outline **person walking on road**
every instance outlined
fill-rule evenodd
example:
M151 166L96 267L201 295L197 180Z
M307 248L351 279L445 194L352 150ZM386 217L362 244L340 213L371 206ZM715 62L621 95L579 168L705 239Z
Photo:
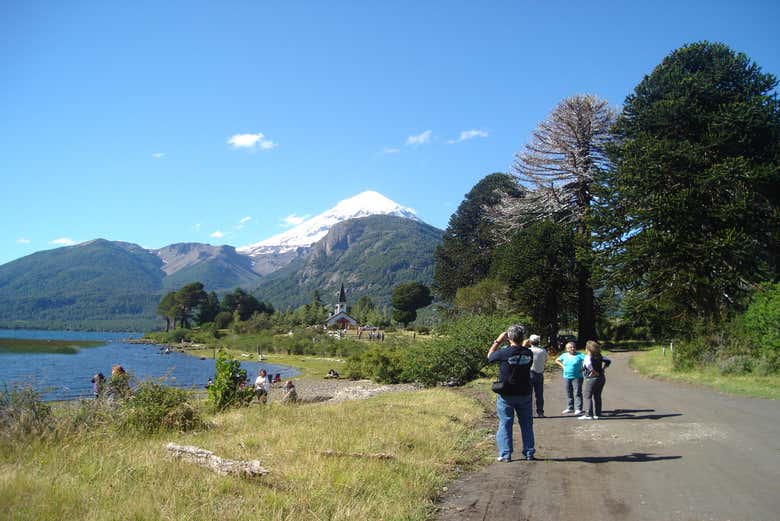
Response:
M496 437L498 452L498 461L510 462L513 450L512 429L516 412L522 436L523 455L526 460L534 460L535 444L533 427L532 401L530 371L533 360L533 353L529 348L522 345L524 330L522 325L518 324L509 327L506 332L502 332L492 344L487 355L489 363L499 363L499 384L493 389L498 393L496 405L499 422ZM500 349L508 339L509 345Z
M600 346L596 341L591 341L586 342L586 355L583 362L584 386L584 394L585 402L588 407L588 411L578 418L583 420L598 419L602 414L602 400L601 396L605 383L605 370L611 363L611 359L602 356Z
M530 374L533 395L535 401L537 417L544 417L544 391L543 387L544 381L544 370L548 356L546 349L540 346L540 335L533 334L529 336L530 349L533 354L533 361Z
M563 380L567 398L567 407L561 414L569 414L573 412L576 415L582 414L582 406L583 402L582 389L583 380L582 367L584 359L584 355L576 352L576 346L574 342L569 342L565 345L567 352L558 357L555 362L563 369Z

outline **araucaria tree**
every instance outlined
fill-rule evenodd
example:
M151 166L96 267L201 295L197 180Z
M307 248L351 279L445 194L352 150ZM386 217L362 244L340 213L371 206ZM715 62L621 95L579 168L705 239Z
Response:
M411 322L415 321L417 317L417 309L427 306L433 301L428 287L418 282L402 283L395 286L392 292L391 301L393 308L393 319L397 322L402 323L404 328Z
M473 285L485 279L488 274L496 242L487 210L501 202L502 193L507 193L514 197L521 195L512 176L502 173L495 173L487 176L481 180L471 189L450 219L441 244L436 248L433 288L439 297L447 301L453 301L458 289Z
M599 232L609 254L610 272L624 289L633 292L649 311L662 309L668 321L684 325L693 322L718 322L758 282L776 278L780 238L780 107L774 90L778 82L772 74L766 74L745 55L719 43L701 42L687 45L671 53L628 96L616 126L616 142L609 155L614 165L605 182L609 190L601 200Z
M596 338L596 321L594 301L593 260L593 245L590 228L590 209L594 201L594 189L602 172L609 166L605 148L611 139L610 130L616 117L606 101L592 95L576 95L560 102L545 121L541 122L523 151L517 154L511 170L525 194L520 198L507 197L494 213L498 224L506 230L521 229L539 220L550 219L570 226L574 232L574 273L577 283L577 302L578 336L581 342Z

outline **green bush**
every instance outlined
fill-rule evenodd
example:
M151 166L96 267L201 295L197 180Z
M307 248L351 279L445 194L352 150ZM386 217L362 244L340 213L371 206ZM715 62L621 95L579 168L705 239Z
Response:
M51 407L41 400L41 395L30 386L15 386L10 390L5 386L0 392L0 435L7 438L20 439L30 435L44 435L52 430L53 422Z
M765 367L776 366L780 355L780 283L775 283L761 288L755 293L751 302L746 311L734 321L734 328L735 336L744 346L744 350L750 353L754 358L765 360Z
M379 383L396 383L409 380L402 380L402 371L401 360L405 353L400 349L392 345L384 346L372 345L361 353L353 355L348 359L344 370L347 377L354 379L367 378Z
M486 354L493 340L510 325L516 323L529 323L521 317L508 317L497 315L484 316L470 315L439 325L437 332L439 336L431 340L394 345L387 342L381 346L373 346L364 352L353 356L348 360L345 372L350 378L370 378L379 382L413 382L428 386L441 384L454 385L461 385L480 376L483 372L487 363Z
M203 427L204 423L196 408L189 403L189 394L184 390L166 386L159 382L148 380L139 384L130 398L124 401L118 411L118 426L122 429L130 429L145 433L154 433L162 430L185 431Z
M717 365L720 373L726 375L735 375L751 373L754 368L755 360L749 356L741 355L735 355L718 360Z
M229 358L221 348L217 355L216 364L216 373L212 383L208 389L208 396L215 409L220 410L235 406L243 406L250 403L254 395L254 390L247 380L246 370L240 368L240 362Z

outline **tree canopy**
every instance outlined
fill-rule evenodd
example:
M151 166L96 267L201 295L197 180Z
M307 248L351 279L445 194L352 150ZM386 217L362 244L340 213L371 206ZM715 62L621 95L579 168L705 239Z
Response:
M671 53L628 96L615 128L617 139L609 154L614 166L604 177L605 190L599 201L599 232L613 282L636 294L638 303L669 313L668 322L717 321L727 308L737 303L756 283L776 277L780 229L780 169L780 108L773 90L778 82L772 74L766 74L744 54L735 52L725 44L705 42L689 44Z
M411 282L397 285L393 290L391 300L393 308L393 319L400 323L405 327L416 319L417 315L417 309L427 306L432 303L432 296L428 287L418 282Z
M493 253L496 243L491 223L487 216L487 208L499 204L504 193L509 193L516 197L521 195L514 180L509 174L495 173L487 176L478 182L466 195L464 200L450 219L441 244L435 251L434 291L442 298L450 302L454 298L459 288L472 285L484 279L488 274Z

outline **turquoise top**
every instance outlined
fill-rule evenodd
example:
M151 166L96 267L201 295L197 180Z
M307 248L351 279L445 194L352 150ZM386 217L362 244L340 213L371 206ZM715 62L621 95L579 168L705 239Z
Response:
M571 355L567 352L561 355L556 359L564 365L563 374L564 379L572 379L583 378L582 368L585 357L582 353L577 353Z

